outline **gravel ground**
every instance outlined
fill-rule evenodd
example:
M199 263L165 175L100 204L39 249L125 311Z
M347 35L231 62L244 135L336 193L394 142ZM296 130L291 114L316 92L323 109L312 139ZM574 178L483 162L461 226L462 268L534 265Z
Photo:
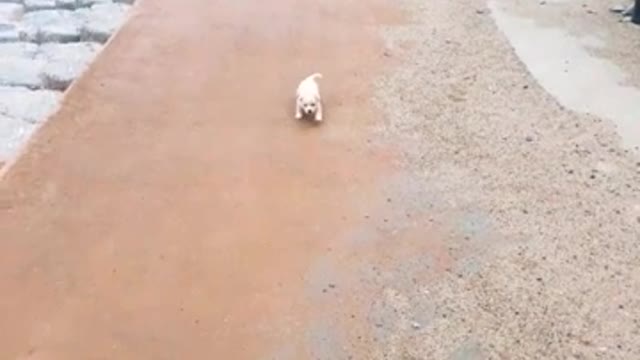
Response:
M385 336L375 358L414 359L639 359L640 278L634 270L640 263L638 244L640 237L640 161L629 151L623 148L611 122L564 109L533 80L494 24L484 2L473 0L399 1L412 17L410 25L392 26L384 31L389 55L402 64L377 82L378 105L385 113L385 123L379 129L380 141L404 144L405 163L431 200L433 214L472 214L483 221L485 231L482 237L472 232L449 239L449 253L457 260L445 275L422 285L418 293L409 286L390 287L384 292L399 314L390 336ZM429 322L406 326L413 308L433 309ZM443 215L435 222L453 223Z

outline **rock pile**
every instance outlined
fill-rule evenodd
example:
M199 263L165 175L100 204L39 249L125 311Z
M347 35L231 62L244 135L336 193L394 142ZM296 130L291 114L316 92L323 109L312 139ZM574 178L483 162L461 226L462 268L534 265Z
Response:
M0 166L25 142L36 127L41 122L57 108L63 91L84 71L100 50L102 46L124 21L134 0L0 0Z

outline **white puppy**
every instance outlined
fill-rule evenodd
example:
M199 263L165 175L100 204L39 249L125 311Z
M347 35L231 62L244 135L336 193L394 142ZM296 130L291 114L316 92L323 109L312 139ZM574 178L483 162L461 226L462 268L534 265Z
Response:
M318 85L316 79L322 78L322 74L316 73L309 76L300 82L296 92L296 101L295 118L300 120L304 116L315 114L315 121L322 121L323 117L321 99Z

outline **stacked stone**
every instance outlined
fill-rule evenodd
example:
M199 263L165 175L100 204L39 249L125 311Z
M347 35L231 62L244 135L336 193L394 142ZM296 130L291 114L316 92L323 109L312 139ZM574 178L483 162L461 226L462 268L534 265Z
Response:
M63 92L77 77L81 75L109 38L125 20L128 11L134 0L0 0L0 164L13 154L28 138L40 122L44 121L57 107Z

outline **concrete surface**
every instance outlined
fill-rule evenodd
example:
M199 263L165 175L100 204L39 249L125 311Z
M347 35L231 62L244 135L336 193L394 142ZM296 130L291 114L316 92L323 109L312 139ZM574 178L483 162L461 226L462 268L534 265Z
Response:
M0 256L0 306L7 315L0 325L0 358L37 359L107 358L112 359L218 358L223 359L634 359L640 357L638 334L640 279L634 270L640 262L640 163L631 149L625 148L613 121L566 108L531 76L481 0L405 0L379 3L354 1L299 2L295 0L226 2L156 0L141 3L137 13L78 83L69 91L61 109L43 128L0 185ZM637 30L608 15L605 1L537 3L503 0L504 12L584 38L581 28L605 37L594 55L608 60L628 74L624 85L637 86L640 63L623 55ZM300 77L321 70L328 122L316 126L292 120L292 91Z
M508 37L516 52L539 83L563 105L575 111L592 114L615 123L626 145L631 148L640 147L640 92L636 87L624 85L624 81L627 76L620 68L610 61L596 57L588 52L587 46L597 47L604 45L595 38L587 38L583 42L559 28L542 28L535 25L534 21L511 16L500 8L496 1L491 1L489 6L498 26ZM545 44L544 50L537 44Z

